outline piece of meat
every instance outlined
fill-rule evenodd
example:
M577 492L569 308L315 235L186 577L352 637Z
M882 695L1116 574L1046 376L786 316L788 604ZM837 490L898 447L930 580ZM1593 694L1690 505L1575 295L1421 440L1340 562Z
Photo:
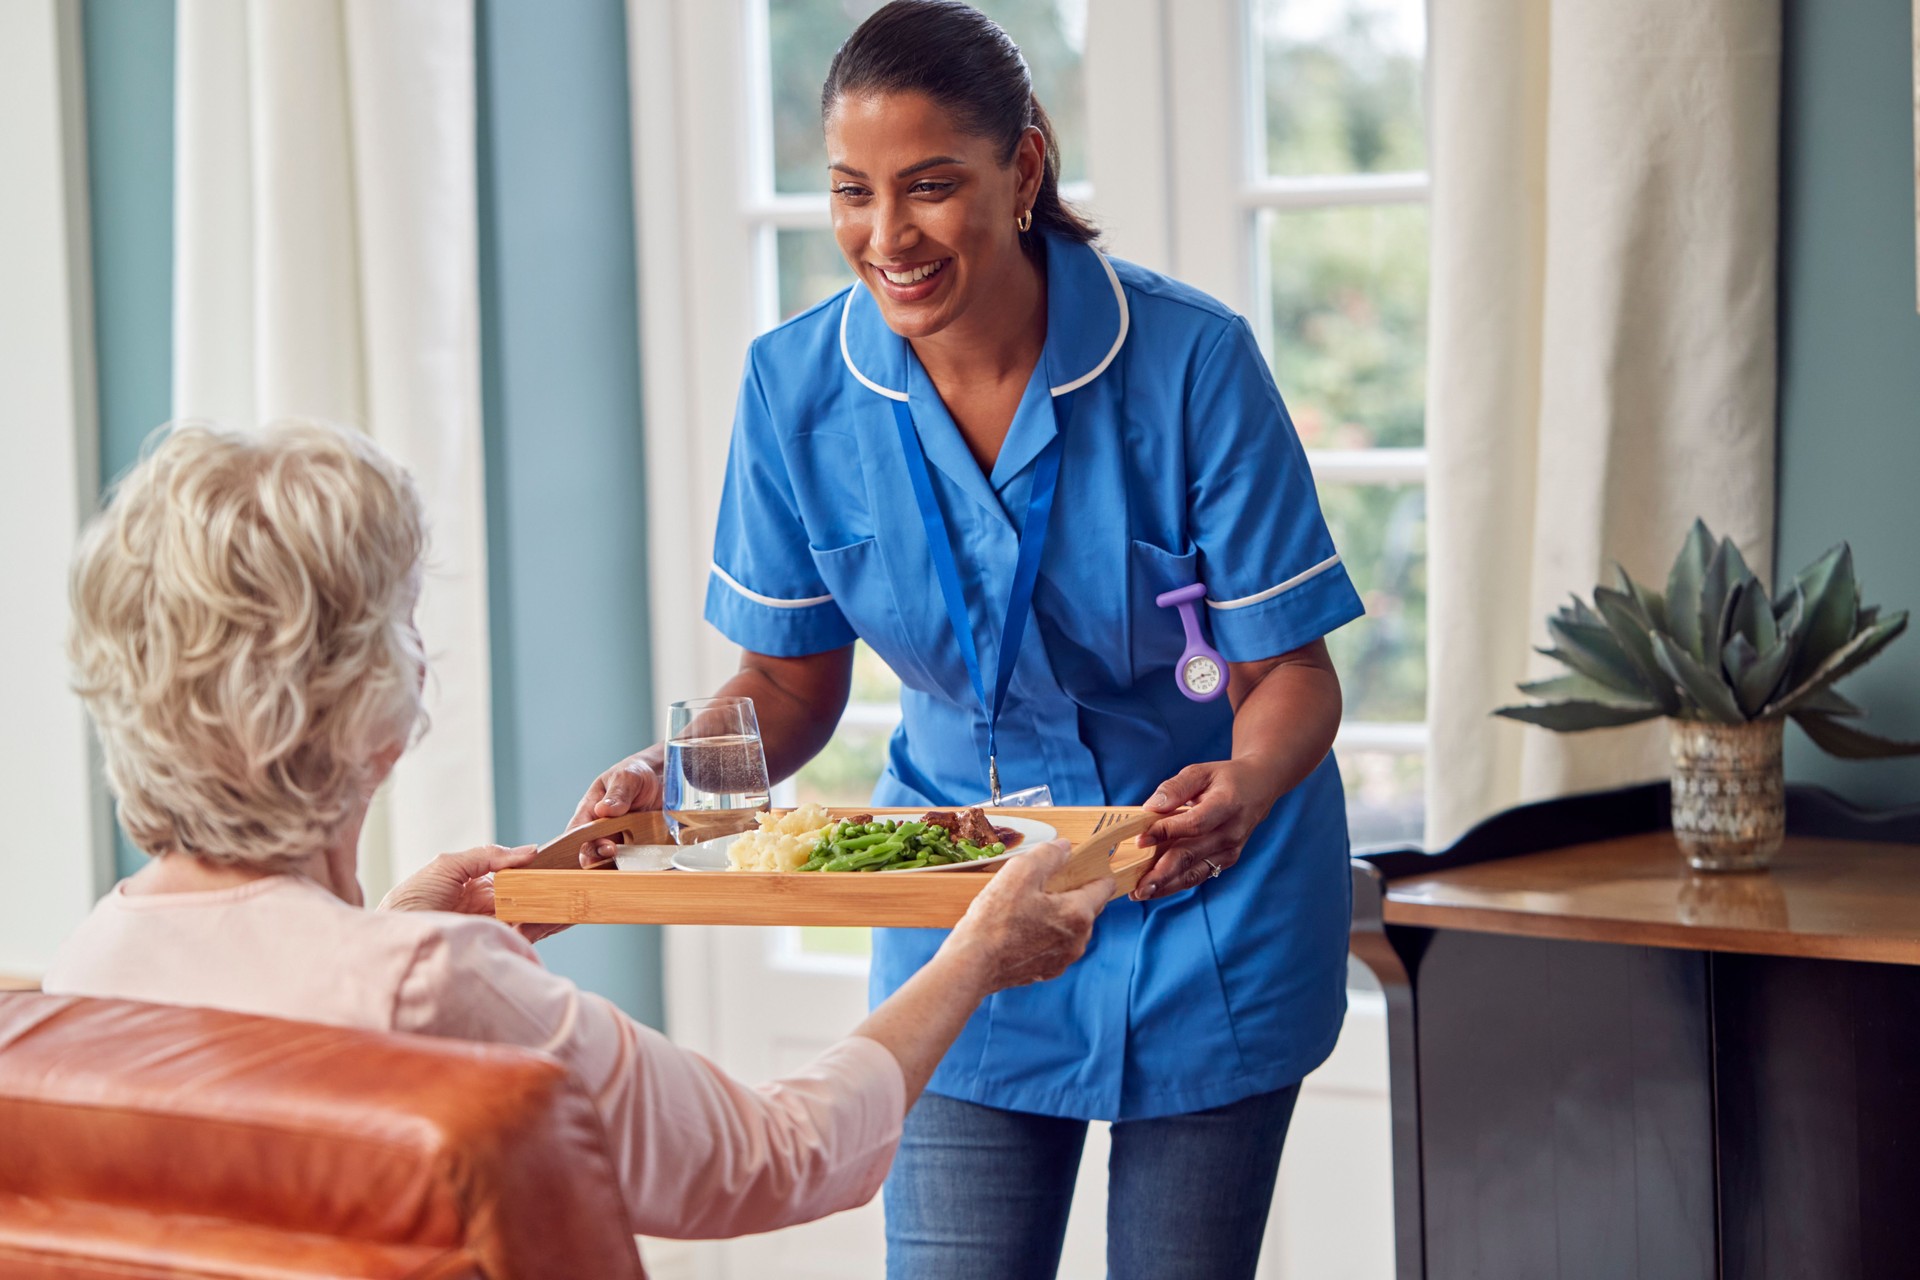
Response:
M948 811L934 811L926 814L922 820L928 825L942 828L958 837L960 826L960 817L955 813Z
M996 841L996 830L979 807L966 808L960 815L956 833L959 838L975 845L983 847Z
M873 815L869 813L861 813L852 815L839 820L843 823L849 825L865 825L873 822Z

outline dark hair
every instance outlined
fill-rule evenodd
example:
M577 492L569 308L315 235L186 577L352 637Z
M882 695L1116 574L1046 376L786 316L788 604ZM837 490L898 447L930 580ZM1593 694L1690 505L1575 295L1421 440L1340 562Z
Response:
M822 90L821 107L823 121L843 95L882 92L920 92L952 113L962 131L1000 143L1000 163L1009 163L1026 128L1038 128L1044 141L1043 173L1032 209L1032 230L1022 235L1022 244L1032 252L1042 229L1083 244L1097 240L1099 230L1059 196L1060 149L1050 120L1033 91L1030 70L1017 45L997 23L961 0L891 0L860 25L834 55Z

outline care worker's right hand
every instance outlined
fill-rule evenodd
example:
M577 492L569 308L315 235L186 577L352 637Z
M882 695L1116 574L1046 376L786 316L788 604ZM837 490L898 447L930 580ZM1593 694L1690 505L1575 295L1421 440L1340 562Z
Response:
M658 773L642 752L628 757L602 773L588 789L568 825L569 830L600 818L617 817L631 812L660 809L662 802L662 784ZM603 839L584 845L579 856L583 867L611 857L615 842Z
M1005 863L975 898L940 950L966 956L981 984L981 995L1056 977L1085 952L1095 919L1113 896L1115 884L1109 875L1069 890L1049 892L1046 883L1067 864L1071 849L1065 840L1053 840Z

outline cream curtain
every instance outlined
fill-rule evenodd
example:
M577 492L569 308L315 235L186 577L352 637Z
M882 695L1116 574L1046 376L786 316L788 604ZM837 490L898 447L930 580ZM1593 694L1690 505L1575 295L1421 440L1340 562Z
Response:
M493 823L482 428L479 373L473 9L461 0L180 0L177 20L175 416L244 425L293 415L361 425L411 469L422 489L432 528L430 563L417 617L433 662L428 698L434 729L400 764L369 826L362 866L370 893L442 851L490 840Z
M1523 800L1661 776L1665 730L1658 724L1564 736L1489 718L1491 708L1515 700L1514 682L1551 668L1529 648L1545 642L1543 616L1570 591L1586 593L1615 560L1658 585L1694 516L1736 539L1751 564L1770 564L1774 505L1775 266L1780 25L1779 0L1450 0L1434 6L1429 75L1433 169L1430 383L1430 726L1428 842L1437 848L1486 815Z

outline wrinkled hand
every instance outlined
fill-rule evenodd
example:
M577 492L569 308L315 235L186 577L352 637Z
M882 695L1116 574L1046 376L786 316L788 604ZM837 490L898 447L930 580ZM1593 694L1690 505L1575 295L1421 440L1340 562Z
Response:
M637 752L601 774L588 789L568 825L569 830L596 819L620 816L630 812L659 809L662 803L662 783L654 767ZM581 866L589 866L611 857L616 842L602 838L583 845L580 854Z
M1277 797L1259 769L1244 761L1209 761L1189 766L1158 788L1144 807L1150 811L1172 815L1156 823L1137 839L1141 847L1159 846L1161 852L1130 895L1137 901L1170 896L1199 886L1212 876L1216 865L1223 871L1238 862L1245 841L1268 813ZM1174 812L1191 802L1186 812Z
M1063 839L1044 843L1004 864L972 902L944 946L978 957L983 996L1005 988L1043 981L1059 975L1085 952L1095 919L1115 891L1112 877L1104 877L1068 891L1048 892L1046 881L1065 866L1071 849Z
M382 900L378 909L393 911L444 911L492 917L495 909L493 872L524 865L534 856L537 846L529 845L510 848L496 845L486 845L456 853L440 854L420 870L394 887ZM528 941L536 941L565 929L566 925L515 925Z

